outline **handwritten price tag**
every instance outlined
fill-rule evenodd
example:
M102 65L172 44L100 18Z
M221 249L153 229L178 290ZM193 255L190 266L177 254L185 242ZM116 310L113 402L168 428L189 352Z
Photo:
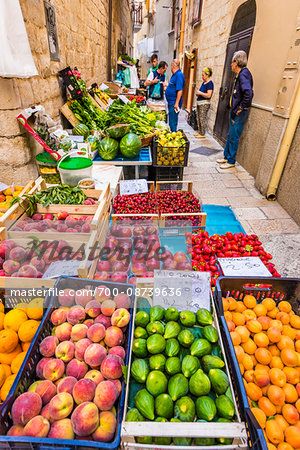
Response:
M271 274L264 264L262 262L259 257L243 257L239 258L218 258L218 261L225 276L246 276L271 277Z
M129 100L126 96L122 95L118 95L118 97L122 102L126 104L129 103Z
M110 88L104 83L102 83L99 88L100 90L104 91Z
M154 281L153 304L162 306L165 308L174 307L181 311L186 309L195 312L200 308L211 309L210 298L210 274L206 272L178 271L156 270L154 272Z
M123 195L131 195L140 193L144 193L148 192L148 188L147 181L144 179L137 179L135 180L120 180L120 194Z
M64 260L62 261L56 261L51 263L46 271L43 275L42 278L56 278L60 276L77 276L78 274L78 269L81 263L81 261L73 260L68 261Z

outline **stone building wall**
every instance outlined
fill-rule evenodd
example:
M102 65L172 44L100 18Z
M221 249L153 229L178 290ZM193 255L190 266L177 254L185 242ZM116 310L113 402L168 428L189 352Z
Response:
M106 81L107 77L108 6L108 0L51 0L55 7L59 47L60 62L50 61L43 0L20 0L24 20L32 53L39 75L28 79L13 78L9 79L0 78L0 161L1 181L9 184L13 182L20 184L37 176L37 170L34 162L35 150L32 140L18 123L16 117L22 109L41 103L45 108L47 113L55 120L60 120L59 109L64 102L63 95L57 71L69 65L74 68L75 64L80 69L83 79L88 83ZM120 11L115 20L121 20L121 24L115 23L115 32L112 39L117 39L121 27L129 45L131 25L130 20L130 8L128 0L113 0L113 10L117 5ZM117 47L112 41L112 49Z

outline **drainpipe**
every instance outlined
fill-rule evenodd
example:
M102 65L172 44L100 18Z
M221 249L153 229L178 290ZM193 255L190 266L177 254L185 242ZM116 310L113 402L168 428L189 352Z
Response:
M112 39L112 0L109 0L108 9L108 46L107 65L107 81L111 81L111 59Z
M276 194L278 187L284 168L289 152L290 148L296 129L299 120L300 114L300 76L298 80L297 88L295 97L284 135L281 144L276 161L268 187L266 196L268 200L276 200Z
M181 27L180 34L179 52L179 56L182 54L183 48L184 30L185 28L185 22L186 10L187 0L183 0L182 9Z

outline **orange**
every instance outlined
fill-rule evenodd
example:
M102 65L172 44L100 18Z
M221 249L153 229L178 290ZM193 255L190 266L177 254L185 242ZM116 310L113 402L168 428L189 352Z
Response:
M282 335L279 342L278 341L277 345L280 350L286 349L284 348L289 348L294 349L294 344L293 340L289 337L285 335Z
M252 295L245 295L243 301L244 305L248 308L251 309L255 307L256 305L256 298Z
M284 372L278 368L271 368L270 372L269 370L269 375L271 383L277 386L282 387L286 384L286 376Z
M278 448L276 447L272 444L269 442L267 442L267 446L268 450L275 450ZM266 439L266 436L265 437Z
M1 365L3 368L4 369L6 378L11 375L11 370L10 365L6 364L1 364Z
M271 344L268 348L268 349L272 355L273 356L280 356L280 351L276 345L274 343L272 346Z
M292 384L288 383L287 383L283 386L283 390L285 394L285 401L288 403L296 403L298 399L298 394L296 389Z
M228 321L232 321L232 313L230 311L226 311L224 314L224 316L227 322Z
M270 401L276 406L281 405L284 403L285 399L285 395L282 389L282 388L279 387L274 385L271 385L268 390L268 394L267 394Z
M251 382L247 384L246 389L247 394L250 398L250 399L254 401L258 401L262 396L262 392L259 386L258 386L252 382Z
M18 332L19 339L23 342L27 342L32 340L40 324L40 322L35 320L28 320L22 324L19 329Z
M267 314L270 318L275 319L276 316L278 312L278 308L276 306L275 308L269 311L268 312Z
M2 312L0 312L0 329L1 331L4 327L4 322L5 314Z
M289 316L295 315L295 313L292 309L288 314L289 314Z
M269 339L267 335L265 333L261 332L254 335L254 340L255 344L259 347L268 347L269 343Z
M276 307L276 303L273 299L269 298L265 298L262 302L262 306L263 304L267 309L267 311L270 311Z
M5 329L0 331L0 353L9 353L11 352L17 347L18 343L18 336L17 334L14 330L10 329Z
M272 356L272 358L270 364L269 364L271 368L283 369L284 365L280 357L278 356Z
M26 352L27 352L31 344L31 342L22 342L21 345L23 351Z
M259 316L257 320L259 321L262 326L263 331L264 330L268 330L270 326L271 319L269 317L265 316Z
M6 372L3 366L4 365L0 365L0 387L4 384L6 377Z
M293 405L289 404L284 404L282 410L282 414L283 416L289 424L293 425L294 424L299 420L299 414L297 410Z
M245 309L247 309L243 302L242 301L238 301L236 305L236 312L242 313Z
M259 408L253 407L255 408L251 408L251 410L257 421L263 430L265 428L266 420L266 416L264 412Z
M227 321L227 325L228 329L230 332L235 330L235 326L234 322L230 321Z
M38 320L42 319L43 315L43 305L44 299L39 297L34 299L28 304L27 310L26 308L26 313L29 319L33 319Z
M281 357L283 364L290 367L294 367L298 365L298 353L293 350L294 349L288 348L284 348L281 352Z
M15 379L16 375L17 374L13 374L13 375L8 376L5 381L1 388L0 395L1 400L4 401L6 398Z
M292 384L295 385L300 382L300 377L299 373L297 369L292 367L284 367L283 370L284 374L285 373L287 380L287 382Z
M251 356L247 354L244 354L244 356L242 362L243 365L246 371L249 370L253 369L253 362Z
M241 336L235 331L234 331L230 332L230 333L233 345L236 346L240 345L241 341Z
M294 426L289 426L291 427L286 428L285 433L285 441L291 445L292 447L296 449L300 447L300 430L298 427Z
M296 330L289 325L283 325L283 327L282 334L288 336L293 340L297 339L296 338L297 333Z
M276 316L276 320L280 320L281 321L283 325L285 325L289 324L290 320L290 315L285 312L280 311Z
M277 449L280 450L294 450L294 447L293 447L289 444L285 442L281 442L278 446Z
M4 305L0 300L0 312L3 313L4 313Z
M233 312L232 315L232 320L236 326L243 325L244 325L246 320L245 316L241 313L237 312Z
M243 311L243 315L245 316L246 320L247 321L252 319L256 319L256 315L253 310L249 309L247 309Z
M234 311L236 308L237 301L233 298L232 297L228 297L227 299L228 303L228 307L229 311Z
M244 351L242 347L240 346L236 346L234 347L237 359L239 363L243 363L242 362L244 355Z
M280 301L282 302L279 302L278 306L279 310L287 313L291 311L291 306L289 302L285 301Z
M258 362L262 364L268 365L271 362L272 358L270 351L264 348L258 348L255 352L255 356Z
M224 312L225 312L227 311L229 307L229 303L227 299L226 298L222 298L223 308Z
M275 419L278 424L282 429L284 432L285 430L289 425L289 424L282 415L278 414L276 414L275 417Z
M25 312L19 309L12 309L5 315L4 324L4 328L6 329L10 329L16 332L18 332L19 329L22 324L28 320L27 316Z
M284 434L282 430L278 425L274 418L266 422L265 430L268 438L273 444L278 445L279 443L284 441Z
M247 321L246 326L251 333L258 333L262 331L262 325L258 322L259 321L255 319L251 319Z
M257 317L264 316L267 314L267 310L266 306L263 305L263 304L260 304L256 305L253 309L253 310L255 313Z
M283 329L283 325L281 321L277 320L271 320L270 325L270 327L275 327L279 329L281 332Z
M244 343L249 339L250 335L250 333L248 329L244 326L237 326L235 330L241 337L241 342Z
M253 382L254 378L254 371L252 370L249 370L245 371L243 376L244 376L245 379L248 383Z
M271 343L276 343L280 341L281 337L281 331L276 327L272 326L268 329L267 334L267 335Z
M249 338L247 341L247 342L241 344L245 352L250 355L255 353L257 347L253 340Z
M293 328L298 329L300 329L300 316L296 315L292 315L291 317L290 315L290 324Z
M260 409L264 411L264 412L267 417L272 416L276 414L276 409L275 407L267 397L263 396L258 401L258 405Z
M21 366L26 355L26 352L21 352L23 353L19 353L13 360L11 364L11 369L13 373L18 373L19 370Z
M7 353L7 352L0 353L0 363L2 364L6 364L11 365L11 364L13 360L18 354L22 352L21 346L18 344L16 348L11 352Z

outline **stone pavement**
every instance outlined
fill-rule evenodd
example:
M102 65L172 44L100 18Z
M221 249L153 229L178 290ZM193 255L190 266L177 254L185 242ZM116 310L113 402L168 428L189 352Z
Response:
M179 118L178 129L183 129L190 141L189 165L184 169L184 179L193 181L195 190L199 195L204 204L231 206L235 214L246 232L250 234L257 234L262 242L265 249L273 255L273 260L279 273L283 276L300 277L300 228L278 202L268 201L254 186L254 179L238 162L234 168L221 170L215 160L223 157L223 149L213 137L207 134L205 139L198 139L194 137L196 132L187 124L185 112L181 111Z

